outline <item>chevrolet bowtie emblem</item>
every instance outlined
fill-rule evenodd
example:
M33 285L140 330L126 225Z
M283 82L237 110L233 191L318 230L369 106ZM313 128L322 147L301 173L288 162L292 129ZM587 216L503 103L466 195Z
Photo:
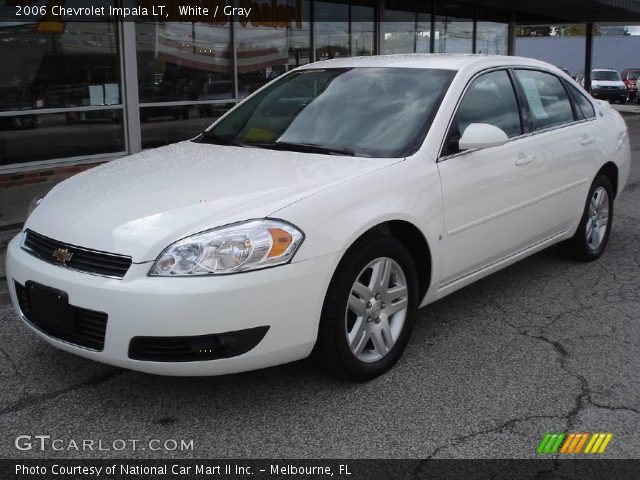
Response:
M53 255L59 262L65 263L71 259L74 253L70 253L67 249L63 248L56 248L58 249L54 250Z

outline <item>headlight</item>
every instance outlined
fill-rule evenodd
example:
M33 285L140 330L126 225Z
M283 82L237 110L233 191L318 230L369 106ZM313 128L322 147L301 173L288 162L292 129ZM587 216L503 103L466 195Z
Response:
M27 216L28 218L31 214L37 207L42 201L48 193L49 193L50 189L48 189L43 192L42 192L32 199L29 204L27 210Z
M178 241L166 248L157 259L149 272L150 276L182 276L224 274L254 270L286 263L291 260L304 237L300 231L286 222L274 220L252 220L202 232Z

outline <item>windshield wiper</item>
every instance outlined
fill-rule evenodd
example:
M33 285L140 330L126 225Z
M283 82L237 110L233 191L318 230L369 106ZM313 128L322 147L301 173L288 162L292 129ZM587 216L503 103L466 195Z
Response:
M350 156L356 156L355 151L349 148L343 147L330 147L321 145L305 143L275 142L270 143L252 143L249 145L264 148L278 150L296 151L300 152L311 153L328 154Z
M205 131L201 133L200 141L206 143L210 143L222 145L237 146L244 147L245 145L240 142L228 137L221 136L210 131Z

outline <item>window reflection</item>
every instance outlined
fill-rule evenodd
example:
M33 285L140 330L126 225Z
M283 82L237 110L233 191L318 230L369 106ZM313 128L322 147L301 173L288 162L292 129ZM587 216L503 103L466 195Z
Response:
M435 53L472 53L473 23L471 19L459 19L454 17L442 16L438 16L435 25Z
M372 6L353 5L351 8L351 21L350 50L352 56L361 56L372 55L374 52L374 26L375 12Z
M340 57L344 57L349 56L349 6L345 4L332 3L321 1L315 1L315 17L316 21L315 26L316 60L325 60Z
M8 22L0 25L0 41L3 65L10 67L0 69L0 111L7 111L46 108L63 108L121 104L117 26L115 22L72 22L60 24L64 30L55 33L49 32L38 22L16 24Z
M233 97L233 89L231 67L231 38L229 22L210 24L181 22L136 23L136 40L138 69L139 97L141 103L148 103L174 101L211 100L227 99Z
M121 152L125 150L121 108L89 111L74 111L50 114L31 114L0 117L0 165L5 165L51 159Z
M483 54L489 54L506 55L508 50L508 25L506 24L494 22L479 22L477 24L476 53Z
M235 27L238 58L238 97L245 97L269 81L293 68L310 62L310 0L278 0L276 13L272 13L272 2L261 2L261 17L252 17L248 20L237 21Z
M507 55L509 48L509 23L512 18L509 11L482 7L478 7L477 11L476 42L476 53L489 54Z
M315 2L315 28L316 60L324 60L341 57L369 55L374 53L375 10L373 1L364 0L360 2L348 4L344 3L320 1Z
M152 148L194 138L232 107L234 103L225 103L148 107L142 107L140 111L142 142L142 148Z
M387 54L400 53L429 53L430 49L431 15L424 13L419 13L407 11L389 10L385 10L383 53Z
M465 5L443 1L439 1L436 6L438 14L436 18L434 35L435 39L435 53L472 53L473 47L473 20L475 12L473 6Z

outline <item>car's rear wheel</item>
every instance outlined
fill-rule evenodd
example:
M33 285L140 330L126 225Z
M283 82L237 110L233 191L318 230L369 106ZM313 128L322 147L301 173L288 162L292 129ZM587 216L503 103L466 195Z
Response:
M591 261L600 257L606 248L610 234L613 216L613 190L611 182L607 176L601 175L596 178L591 186L582 217L575 235L570 239L560 244L561 250L569 256L575 259L585 261Z
M391 368L400 357L408 342L417 313L418 282L412 256L400 242L392 238L382 237L359 243L349 250L337 269L329 287L323 307L317 342L314 351L315 357L336 376L362 381L376 377Z

